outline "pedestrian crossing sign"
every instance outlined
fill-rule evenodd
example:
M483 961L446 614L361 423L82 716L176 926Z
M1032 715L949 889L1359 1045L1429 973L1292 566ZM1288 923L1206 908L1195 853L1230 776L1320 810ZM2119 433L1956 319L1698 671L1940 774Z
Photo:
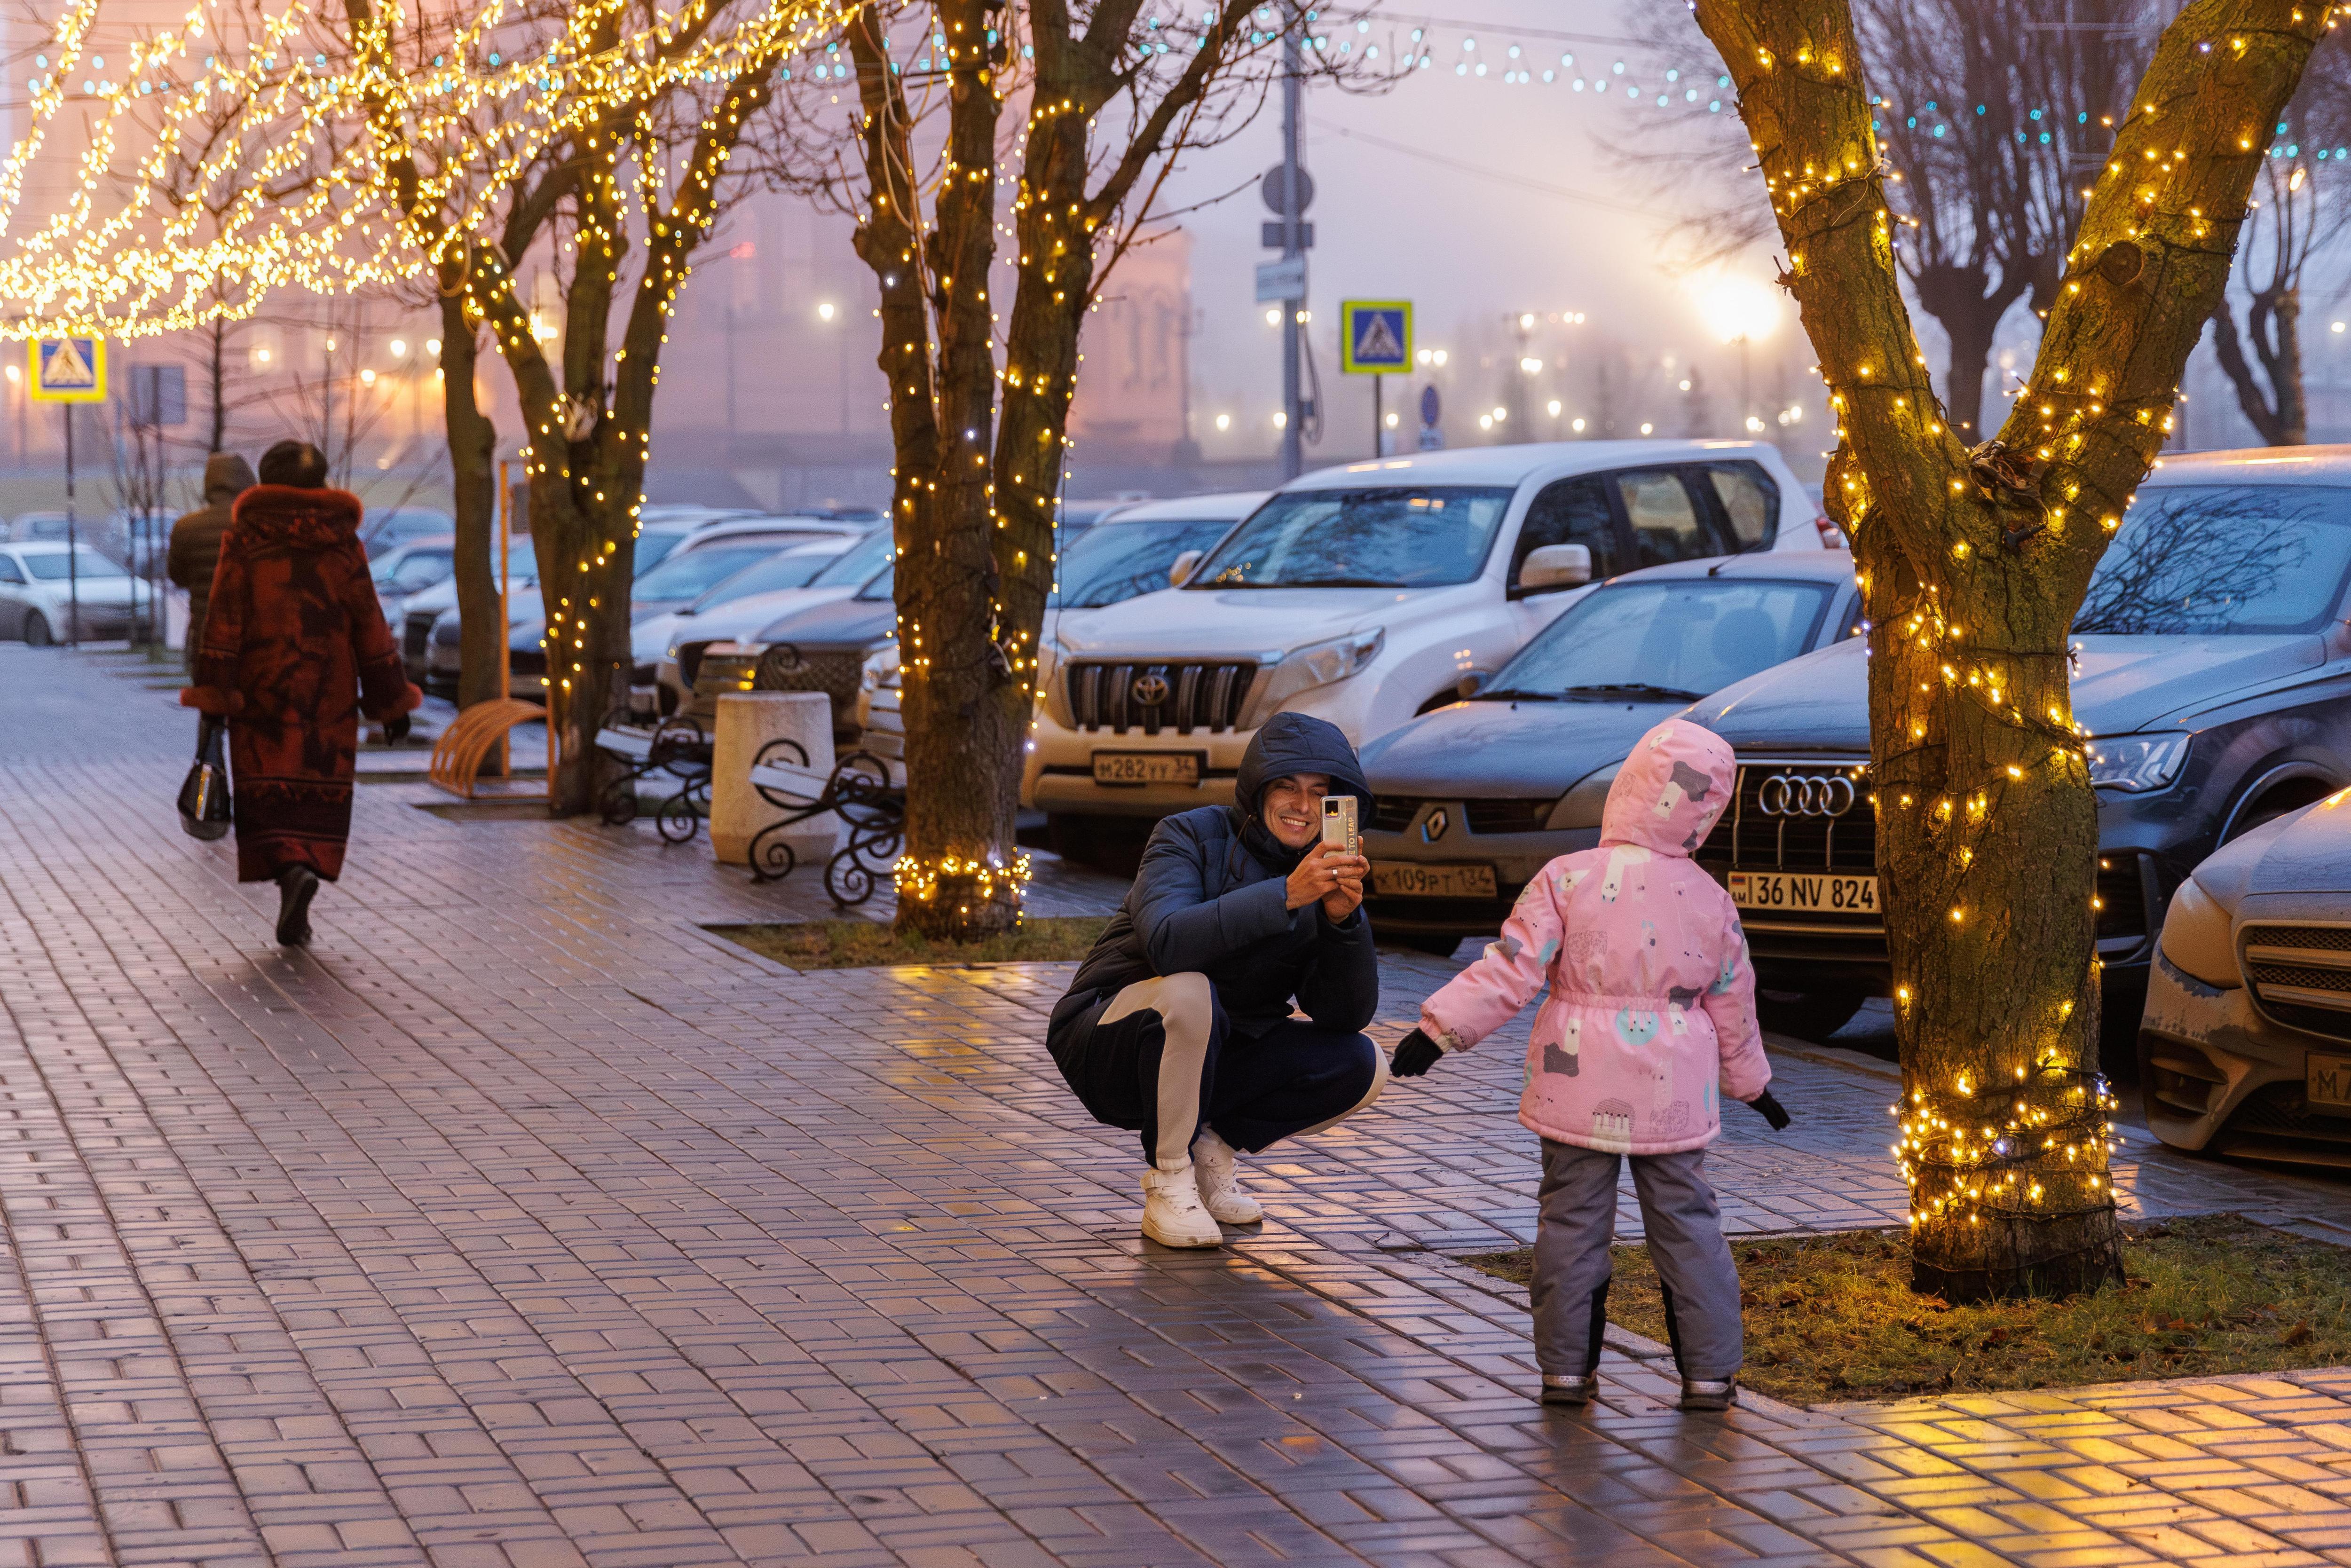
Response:
M69 337L57 340L33 340L28 343L31 378L30 395L33 401L49 402L103 402L107 396L105 340L94 337Z
M1412 360L1412 304L1403 300L1353 300L1341 303L1341 329L1342 369L1344 373L1373 374L1408 372Z

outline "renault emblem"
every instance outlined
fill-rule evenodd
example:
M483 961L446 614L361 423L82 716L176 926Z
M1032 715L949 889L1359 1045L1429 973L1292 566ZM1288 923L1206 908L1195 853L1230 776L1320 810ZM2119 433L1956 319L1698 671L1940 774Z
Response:
M1444 836L1449 826L1449 816L1446 810L1439 808L1429 813L1421 829L1421 835L1425 842L1433 843Z
M1135 704L1144 706L1156 706L1166 701L1171 690L1169 683L1165 676L1156 673L1147 673L1135 678L1129 690Z

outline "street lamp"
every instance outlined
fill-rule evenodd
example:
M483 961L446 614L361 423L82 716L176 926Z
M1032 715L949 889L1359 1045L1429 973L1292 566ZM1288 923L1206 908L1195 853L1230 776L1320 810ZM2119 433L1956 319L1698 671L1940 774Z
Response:
M1740 371L1740 416L1743 423L1750 420L1754 413L1751 397L1750 346L1768 338L1779 328L1782 305L1775 287L1755 277L1727 273L1698 285L1698 304L1708 328L1718 340L1739 346Z

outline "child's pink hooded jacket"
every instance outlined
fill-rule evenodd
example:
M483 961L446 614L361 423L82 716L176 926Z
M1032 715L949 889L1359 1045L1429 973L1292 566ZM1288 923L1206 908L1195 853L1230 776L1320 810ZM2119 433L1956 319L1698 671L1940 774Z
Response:
M1761 1092L1771 1078L1753 1009L1753 976L1740 924L1728 894L1690 858L1728 803L1736 775L1731 749L1720 737L1688 722L1670 719L1645 735L1619 772L1606 799L1600 847L1554 859L1522 892L1497 942L1422 1006L1422 1030L1448 1051L1465 1050L1506 1023L1547 983L1550 988L1531 1030L1520 1120L1533 1132L1562 1143L1637 1155L1703 1148L1719 1133L1720 1092L1745 1101Z

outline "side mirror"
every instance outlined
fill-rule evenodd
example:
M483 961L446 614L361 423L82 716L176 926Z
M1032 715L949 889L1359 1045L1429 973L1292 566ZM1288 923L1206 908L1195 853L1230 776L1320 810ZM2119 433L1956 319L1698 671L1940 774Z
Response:
M1525 591L1582 585L1592 580L1592 558L1589 547L1582 544L1560 544L1539 548L1529 554L1520 568L1520 584Z
M1487 673L1472 672L1459 678L1455 688L1458 699L1464 701L1471 700L1490 678Z
M1169 587L1181 587L1203 558L1206 552L1197 549L1183 551L1171 565L1168 574Z

